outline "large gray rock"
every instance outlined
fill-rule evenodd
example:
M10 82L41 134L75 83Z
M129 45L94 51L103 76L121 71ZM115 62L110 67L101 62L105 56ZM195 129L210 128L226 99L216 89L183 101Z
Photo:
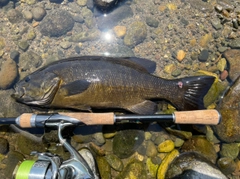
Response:
M67 11L58 9L59 10L54 10L47 14L40 24L40 31L43 35L53 37L57 37L65 34L72 29L74 25L74 21L72 17Z

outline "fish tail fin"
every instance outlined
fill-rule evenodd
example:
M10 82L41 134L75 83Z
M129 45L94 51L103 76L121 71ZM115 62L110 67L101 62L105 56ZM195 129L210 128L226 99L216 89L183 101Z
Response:
M211 76L195 76L193 77L189 77L183 78L176 80L178 91L174 99L171 100L173 104L177 107L178 110L192 110L205 109L203 99L212 85L215 79L215 77Z

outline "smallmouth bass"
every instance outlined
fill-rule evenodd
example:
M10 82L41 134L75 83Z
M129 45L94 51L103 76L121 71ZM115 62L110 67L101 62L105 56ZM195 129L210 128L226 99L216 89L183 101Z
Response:
M69 108L81 110L90 110L96 108L117 108L124 109L137 114L152 114L156 112L157 104L151 100L164 99L170 102L179 110L191 110L204 109L203 98L213 83L215 78L211 76L195 76L171 80L165 79L155 76L150 73L156 66L155 62L144 59L133 57L120 58L92 56L83 56L81 57L75 57L55 62L34 72L18 82L14 88L16 92L12 96L18 101L30 105L52 108ZM142 64L148 64L143 66Z

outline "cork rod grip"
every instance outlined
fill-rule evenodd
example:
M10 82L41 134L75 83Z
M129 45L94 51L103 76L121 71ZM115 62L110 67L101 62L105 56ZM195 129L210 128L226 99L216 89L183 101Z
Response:
M33 114L31 113L23 113L23 114L19 116L19 126L23 128L31 128L32 127L31 122L31 118Z
M221 120L221 116L219 112L216 110L212 109L210 110L205 110L187 111L180 111L174 112L175 120L174 122L180 124L200 124L211 125L215 125L219 124L220 120Z
M114 124L114 113L67 113L63 112L65 113L60 113L58 114L63 115L71 117L79 120L85 124L88 125L110 125Z

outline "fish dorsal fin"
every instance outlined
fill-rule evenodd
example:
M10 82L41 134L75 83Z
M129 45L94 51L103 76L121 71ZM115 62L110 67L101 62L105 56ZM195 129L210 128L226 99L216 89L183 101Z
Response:
M61 86L61 90L65 90L66 91L66 95L69 96L75 95L83 92L88 88L91 83L85 80L77 80L72 82L71 82L65 85L63 85Z

